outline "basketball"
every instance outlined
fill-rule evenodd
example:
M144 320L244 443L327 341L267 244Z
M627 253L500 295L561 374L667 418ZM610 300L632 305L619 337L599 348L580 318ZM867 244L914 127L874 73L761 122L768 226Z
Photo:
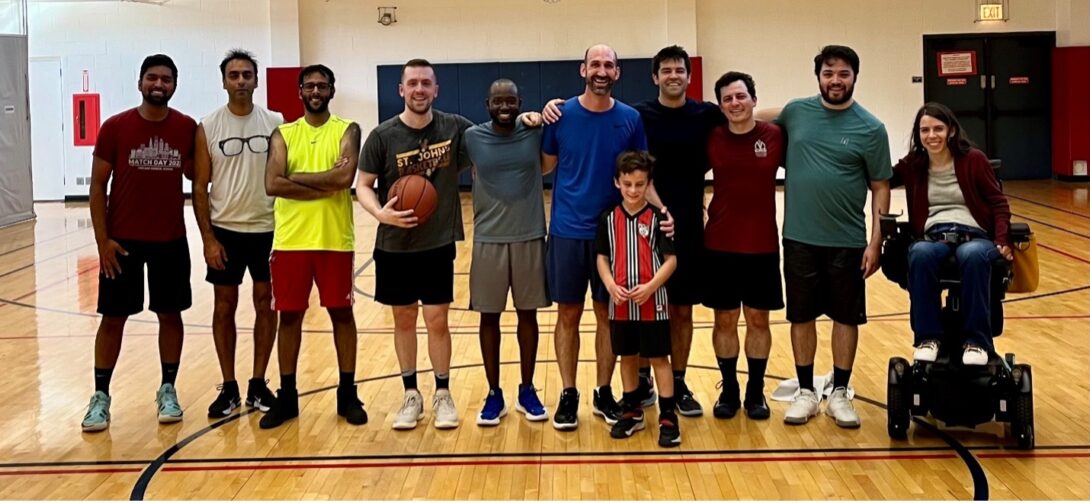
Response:
M400 211L413 209L420 225L424 224L436 210L438 201L438 194L436 188L426 177L418 175L406 175L397 179L391 187L388 193L388 200L396 196L399 198L394 205L394 209Z

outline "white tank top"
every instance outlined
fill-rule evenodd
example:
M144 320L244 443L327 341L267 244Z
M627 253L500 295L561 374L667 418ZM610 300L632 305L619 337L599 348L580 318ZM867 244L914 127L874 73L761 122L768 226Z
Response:
M224 105L201 120L208 143L208 149L211 160L211 183L210 194L211 220L214 226L237 232L270 232L274 231L273 208L273 198L266 195L264 181L270 134L284 121L282 115L256 105L248 116L236 116ZM250 139L248 145L239 140Z

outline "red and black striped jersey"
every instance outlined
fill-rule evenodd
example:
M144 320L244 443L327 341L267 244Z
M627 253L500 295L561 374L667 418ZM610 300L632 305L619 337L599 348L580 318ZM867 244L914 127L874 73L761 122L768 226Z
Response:
M660 223L666 219L657 207L649 204L634 214L629 214L621 204L603 214L599 223L596 244L597 253L608 257L614 281L621 287L630 288L650 282L665 260L665 256L675 254L673 243L660 229ZM645 321L668 320L666 287L658 288L655 294L641 305L633 301L617 304L610 302L610 319L620 321Z

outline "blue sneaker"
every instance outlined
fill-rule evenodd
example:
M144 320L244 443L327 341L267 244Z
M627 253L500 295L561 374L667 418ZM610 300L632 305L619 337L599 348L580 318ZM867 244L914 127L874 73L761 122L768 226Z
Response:
M163 383L157 393L156 399L158 412L158 421L164 424L177 422L182 420L183 412L178 400L177 394L173 385L169 383Z
M524 414L527 420L536 422L548 420L548 414L547 410L540 401L537 395L536 390L532 385L520 385L516 407L516 410Z
M502 390L497 389L490 390L483 407L478 417L477 422L478 426L495 426L500 424L500 419L507 414L507 411L503 397Z
M109 426L110 418L110 410L111 398L102 391L96 391L93 395L90 401L87 412L81 424L82 430L86 432L95 432L104 430Z

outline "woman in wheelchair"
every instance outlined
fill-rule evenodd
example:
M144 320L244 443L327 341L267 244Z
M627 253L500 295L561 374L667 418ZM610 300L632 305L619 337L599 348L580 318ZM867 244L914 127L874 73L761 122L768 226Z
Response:
M965 341L962 357L963 365L986 365L992 352L991 293L992 264L1002 257L1009 261L1013 258L1008 235L1011 216L1009 206L987 157L969 141L953 113L944 105L932 102L921 107L916 116L912 133L910 153L895 165L892 186L905 185L910 227L916 240L908 250L908 288L911 302L910 319L914 336L914 360L932 362L938 357L940 345L946 337L941 314L940 268L953 254L960 272L960 303L964 324L961 335Z

